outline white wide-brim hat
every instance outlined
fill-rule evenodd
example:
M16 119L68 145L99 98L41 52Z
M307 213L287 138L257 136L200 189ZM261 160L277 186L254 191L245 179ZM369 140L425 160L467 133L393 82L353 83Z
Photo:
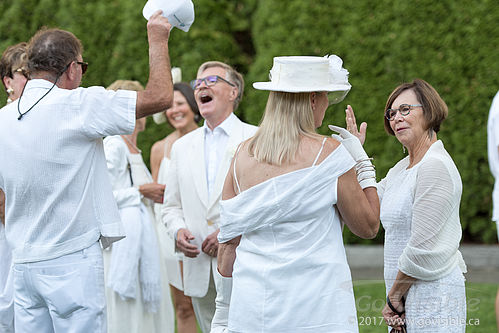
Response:
M152 14L158 10L162 10L162 16L166 17L171 25L180 29L187 32L194 21L195 16L194 11L194 6L192 0L148 0L144 7L142 12L144 17L148 20Z
M273 57L273 66L269 74L270 82L257 82L253 83L253 87L259 90L263 90L298 93L299 92L312 92L316 91L339 92L336 97L334 103L338 103L344 98L351 88L348 78L348 71L342 67L343 62L341 58L335 55L325 56L326 57L308 56L295 56Z
M182 81L182 77L181 68L177 67L172 67L171 70L173 84L178 83ZM154 122L159 125L164 123L167 122L167 117L166 119L165 111L161 111L152 115L153 119Z

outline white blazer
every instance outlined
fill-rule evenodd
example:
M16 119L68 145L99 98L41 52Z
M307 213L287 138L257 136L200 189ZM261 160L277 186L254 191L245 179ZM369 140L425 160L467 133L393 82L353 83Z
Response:
M204 150L204 127L199 128L187 134L175 142L172 147L170 168L166 180L164 203L162 210L162 219L170 234L174 238L178 229L185 228L189 230L195 238L192 242L197 245L201 253L195 258L183 257L183 268L184 292L187 296L204 297L208 291L210 276L210 264L214 273L217 268L217 260L201 251L201 244L207 236L217 230L220 216L219 211L219 204L226 175L236 148L239 143L253 136L258 127L241 122L237 117L227 143L227 149L223 160L220 164L213 189L210 197L208 196Z

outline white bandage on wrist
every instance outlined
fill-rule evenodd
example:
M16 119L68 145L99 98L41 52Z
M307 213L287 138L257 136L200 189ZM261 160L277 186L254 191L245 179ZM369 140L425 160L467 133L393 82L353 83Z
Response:
M358 182L362 189L369 187L376 187L376 178L375 167L371 162L372 158L367 158L356 162L355 167Z

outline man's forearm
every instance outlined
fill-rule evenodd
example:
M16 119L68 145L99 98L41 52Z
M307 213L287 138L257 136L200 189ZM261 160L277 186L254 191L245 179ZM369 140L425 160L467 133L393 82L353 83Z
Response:
M172 81L168 46L169 34L171 27L167 19L163 17L157 12L151 16L147 25L149 49L149 77L146 89L137 93L136 118L141 118L165 110L171 106L173 102L173 85Z

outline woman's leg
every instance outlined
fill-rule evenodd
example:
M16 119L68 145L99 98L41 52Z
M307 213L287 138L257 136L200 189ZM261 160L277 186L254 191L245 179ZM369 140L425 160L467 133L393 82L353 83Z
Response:
M177 333L197 333L196 319L195 316L191 300L189 296L184 295L183 291L180 290L171 285L170 286L171 293L173 300L176 315L177 327ZM182 276L183 266L180 260L180 271Z

